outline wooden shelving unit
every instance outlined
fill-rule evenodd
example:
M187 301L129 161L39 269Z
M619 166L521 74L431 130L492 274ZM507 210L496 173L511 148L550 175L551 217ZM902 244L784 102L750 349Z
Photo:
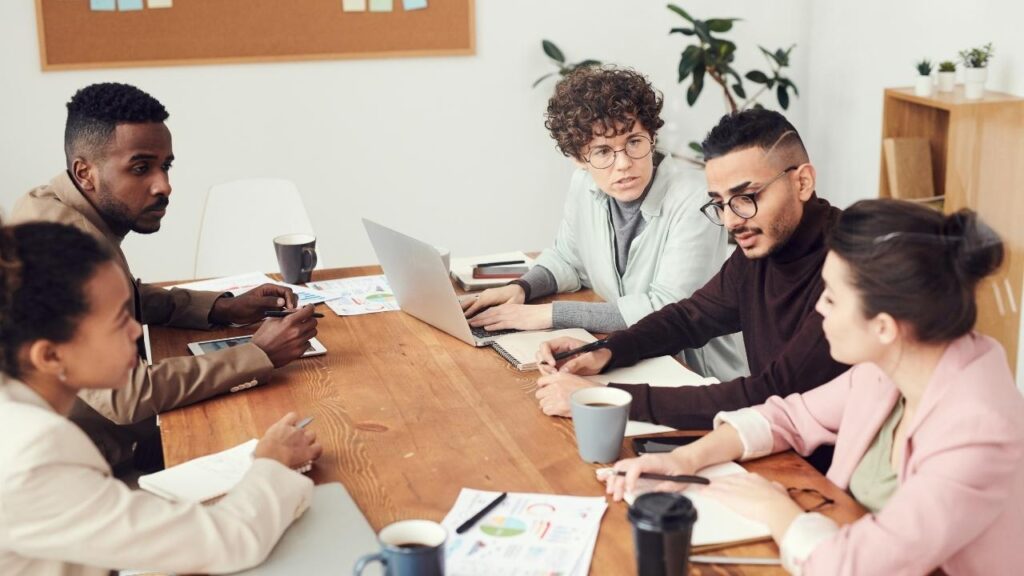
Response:
M929 139L935 194L945 196L943 211L949 214L965 207L974 210L1001 235L1006 247L1006 259L1000 270L978 288L979 315L977 329L998 339L1005 348L1011 368L1016 370L1021 324L1022 291L1024 287L1024 98L988 91L982 100L965 100L962 85L955 92L926 98L914 95L912 88L885 89L882 137L921 137ZM883 153L880 180L880 197L890 197Z

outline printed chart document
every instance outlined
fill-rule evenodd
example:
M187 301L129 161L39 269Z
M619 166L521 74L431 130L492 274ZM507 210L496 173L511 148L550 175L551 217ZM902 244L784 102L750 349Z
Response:
M455 529L496 498L501 493L464 488L442 523L450 532L446 547L446 573L450 576L544 576L556 574L585 576L589 571L601 519L607 507L604 497L583 497L521 493L509 493L506 499L464 534L456 535Z
M334 294L302 286L290 284L271 279L268 275L257 272L239 275L191 282L168 287L184 289L223 292L232 292L236 297L261 285L269 283L291 288L298 297L298 305L317 304L336 297Z
M393 294L385 275L375 275L322 281L307 282L307 287L324 292L334 294L333 299L326 301L326 305L332 309L339 316L357 315L400 310L398 303Z
M617 368L601 374L586 377L590 380L604 384L613 383L629 384L644 383L657 387L700 386L720 383L715 377L703 377L685 367L674 358L669 356L662 356L643 360L632 366ZM631 420L627 425L625 434L627 437L673 431L674 429L666 426Z
M697 511L697 520L693 528L691 544L693 547L717 545L728 543L754 541L771 537L769 526L748 519L712 498L700 493L699 487L689 487L682 493L690 499ZM698 470L695 474L712 479L735 474L746 474L746 469L734 462L727 462ZM625 501L631 505L639 495L653 490L661 482L652 480L640 479L634 492L625 494ZM603 482L606 477L613 472L613 468L603 468L596 471L598 479Z

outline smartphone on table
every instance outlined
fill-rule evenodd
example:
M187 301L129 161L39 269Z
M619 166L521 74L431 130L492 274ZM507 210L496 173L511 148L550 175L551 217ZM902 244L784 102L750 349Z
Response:
M673 437L634 438L632 442L634 451L639 455L647 453L665 453L670 452L676 448L690 444L702 438L704 436L677 436Z

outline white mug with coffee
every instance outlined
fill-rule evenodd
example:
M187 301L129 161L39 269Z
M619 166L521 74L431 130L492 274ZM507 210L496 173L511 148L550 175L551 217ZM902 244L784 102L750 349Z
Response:
M617 460L621 449L629 414L632 397L629 393L617 388L603 387L588 387L576 391L570 397L571 412L580 456L586 462L608 463Z

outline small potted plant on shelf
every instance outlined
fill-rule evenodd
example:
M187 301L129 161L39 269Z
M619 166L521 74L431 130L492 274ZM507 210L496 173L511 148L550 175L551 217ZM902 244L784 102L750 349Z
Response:
M933 85L931 76L932 68L932 63L926 59L919 62L916 66L919 74L915 84L915 95L920 96L927 97L932 95Z
M992 44L988 43L983 46L960 51L959 55L965 70L965 98L970 99L981 99L984 95L984 88L987 77L987 65L993 54Z
M952 61L947 60L940 63L937 76L938 82L938 91L947 93L953 91L955 86L956 64Z

